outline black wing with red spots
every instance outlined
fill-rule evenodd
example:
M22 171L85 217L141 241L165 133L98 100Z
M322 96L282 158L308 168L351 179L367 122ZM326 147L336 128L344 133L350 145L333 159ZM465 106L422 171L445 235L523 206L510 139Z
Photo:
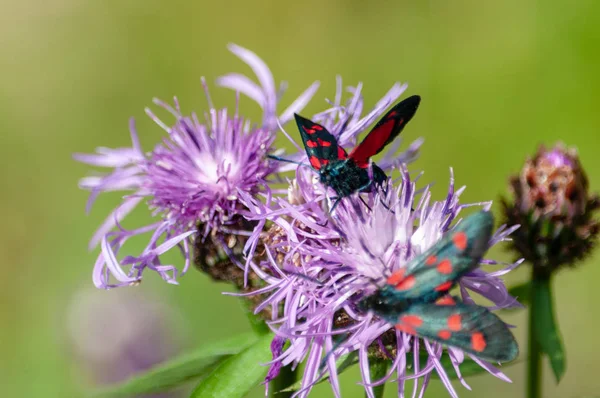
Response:
M518 346L513 335L503 321L484 307L476 305L469 305L449 296L445 296L436 303L423 303L413 305L399 316L390 314L384 317L387 321L394 325L397 330L455 347L483 359L494 362L503 362L510 361L516 358L518 354Z
M344 160L347 158L347 152L340 146L339 146L335 137L322 126L314 122L299 115L295 114L295 119L299 129L305 149L307 153L311 166L316 170L320 170L322 166L332 162Z
M486 360L503 362L514 359L518 354L518 347L512 334L504 323L495 315L485 308L477 305L468 305L448 295L449 291L465 273L477 267L487 249L493 226L493 217L490 212L481 211L466 218L430 249L387 278L386 284L374 293L361 299L358 303L359 310L368 310L395 326L396 330L459 348Z
M388 277L386 287L399 300L429 299L433 300L450 290L461 276L478 266L482 257L487 250L494 223L493 216L490 212L481 211L466 218L431 248Z
M364 140L349 154L349 158L355 161L360 167L364 168L368 167L370 158L381 151L400 134L404 127L412 118L416 112L421 100L420 96L414 95L402 101L393 107L376 125L368 134Z

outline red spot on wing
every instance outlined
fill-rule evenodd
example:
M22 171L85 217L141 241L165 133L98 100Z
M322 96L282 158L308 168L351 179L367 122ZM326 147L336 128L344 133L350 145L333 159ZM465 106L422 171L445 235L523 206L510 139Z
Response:
M452 331L460 331L462 328L462 316L459 314L454 314L450 316L447 318L448 328Z
M485 349L487 345L485 338L483 334L479 332L474 332L471 337L471 345L473 350L477 352L483 352Z
M435 302L438 305L445 306L449 306L456 305L456 303L454 299L450 296L448 295L440 298Z
M390 112L389 111L388 118L392 118L397 115L397 111L394 110Z
M396 285L404 279L405 269L403 268L395 272L387 278L387 284L395 286Z
M306 143L307 146L311 148L315 148L319 145L317 143L311 140L307 140Z
M324 130L323 129L323 127L319 125L316 124L311 127L315 130L318 131Z
M400 318L400 322L404 324L406 324L412 327L420 327L423 323L423 319L420 317L416 315L405 315Z
M402 332L413 335L416 335L417 333L415 329L409 325L399 323L395 325L395 327L396 329Z
M322 163L323 164L319 158L313 155L309 159L310 164L316 169L318 170L322 167Z
M398 290L403 291L412 289L415 286L416 282L416 278L412 275L410 275L399 282L396 286L396 290Z
M437 262L437 257L434 255L432 255L426 258L425 264L430 266L436 264Z
M347 155L345 151L342 147L338 147L338 159L339 159L343 160L347 158Z
M309 128L305 126L303 126L304 131L308 134L311 135L315 133L316 131L317 130L313 128Z
M448 340L451 336L451 332L447 330L440 330L442 331L438 332L438 337L443 340Z
M452 264L450 260L446 259L443 259L437 266L437 271L442 274L451 274L452 272Z
M440 291L445 291L449 290L452 285L452 283L451 281L447 281L437 286L434 290L437 291L442 292Z
M328 147L331 146L331 142L323 140L324 139L318 138L317 139L318 144L324 147Z
M458 250L462 251L466 249L468 240L466 233L461 231L454 234L452 238L454 245Z

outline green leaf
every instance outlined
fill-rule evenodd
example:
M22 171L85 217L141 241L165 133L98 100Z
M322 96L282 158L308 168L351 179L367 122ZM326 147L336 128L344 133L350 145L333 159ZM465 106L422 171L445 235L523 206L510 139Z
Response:
M527 282L514 286L508 289L509 294L516 298L521 304L525 305L530 302L531 286L531 282L527 281Z
M224 341L211 343L195 351L181 356L158 366L121 384L95 392L92 396L99 398L128 397L133 395L158 393L181 385L191 380L206 376L222 361L234 354L238 353L258 339L254 333L247 333Z
M551 287L549 278L534 279L532 283L532 293L535 304L533 311L534 332L536 339L542 350L549 358L557 383L560 381L566 370L565 357L562 341L557 323L554 316L553 301Z
M261 365L271 360L270 344L273 337L272 333L258 337L257 341L239 353L228 358L218 365L214 371L203 380L197 386L190 396L193 398L201 398L224 397L232 398L244 396L263 379L269 367Z

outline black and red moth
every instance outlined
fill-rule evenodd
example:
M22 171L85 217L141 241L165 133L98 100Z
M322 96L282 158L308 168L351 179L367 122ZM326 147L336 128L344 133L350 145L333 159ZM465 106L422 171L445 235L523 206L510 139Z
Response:
M456 347L483 359L495 362L511 361L518 356L518 346L512 334L504 322L486 308L473 304L466 304L448 293L461 277L478 266L488 246L494 222L491 212L481 211L466 218L431 248L388 277L384 286L371 295L359 300L358 307L363 311L371 311L381 318L394 325L396 329L406 333Z
M414 95L402 101L396 105L378 122L361 143L348 154L338 143L335 137L321 125L295 114L295 118L311 165L320 175L320 182L332 188L337 194L337 201L356 192L363 192L369 190L373 184L378 187L388 178L383 170L375 164L372 165L372 180L369 176L369 160L397 137L405 126L413 117L420 103L420 96Z

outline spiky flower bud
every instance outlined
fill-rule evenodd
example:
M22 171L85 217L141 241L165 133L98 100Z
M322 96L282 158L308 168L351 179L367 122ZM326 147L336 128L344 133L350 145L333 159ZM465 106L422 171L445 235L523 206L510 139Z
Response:
M582 167L576 150L559 143L550 150L541 145L535 156L527 160L519 175L511 176L510 185L513 196L512 200L502 199L507 224L518 224L522 226L513 234L512 249L535 266L540 273L547 274L564 265L573 265L584 257L590 252L600 229L598 221L594 219L594 213L600 206L599 195L590 195L588 188L588 180Z

